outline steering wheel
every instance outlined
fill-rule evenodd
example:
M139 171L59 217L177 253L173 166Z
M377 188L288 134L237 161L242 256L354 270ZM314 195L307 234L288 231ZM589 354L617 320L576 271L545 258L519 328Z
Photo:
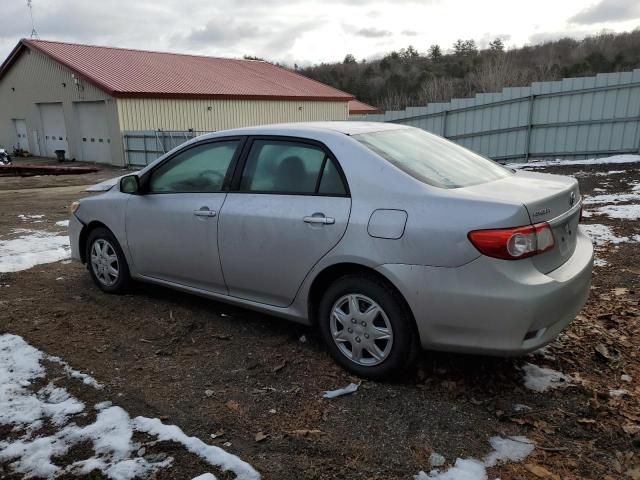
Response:
M221 187L224 181L224 175L217 171L213 170L205 170L200 172L198 176L200 178L206 179L210 182Z

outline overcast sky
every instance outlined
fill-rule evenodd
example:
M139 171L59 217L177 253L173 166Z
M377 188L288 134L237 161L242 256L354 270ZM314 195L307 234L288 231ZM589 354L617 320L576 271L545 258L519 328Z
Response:
M455 0L334 0L289 2L278 0L33 0L35 23L41 39L45 39L134 48L236 57L255 55L269 60L301 65L342 60L347 53L353 53L357 59L377 57L385 53L411 44L424 53L430 44L439 43L446 51L457 38L474 38L481 48L495 37L501 36L508 48L566 36L578 38L604 30L627 31L640 26L640 0ZM20 38L31 36L31 22L25 0L1 0L0 56L3 60Z

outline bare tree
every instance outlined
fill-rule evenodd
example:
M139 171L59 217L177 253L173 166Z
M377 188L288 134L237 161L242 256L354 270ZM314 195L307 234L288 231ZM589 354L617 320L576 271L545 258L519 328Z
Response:
M527 70L516 67L506 55L490 56L471 72L467 77L471 90L477 92L497 92L508 86L523 85L527 80Z
M411 102L411 97L403 92L397 92L391 91L374 103L383 110L400 110L406 108Z
M450 100L456 93L456 87L454 79L447 77L434 77L423 82L418 93L418 100L419 104L427 104L433 102L445 102Z

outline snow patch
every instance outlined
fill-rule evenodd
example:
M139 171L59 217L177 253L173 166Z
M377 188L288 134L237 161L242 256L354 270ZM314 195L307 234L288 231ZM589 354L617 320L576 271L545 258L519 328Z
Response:
M581 224L580 227L593 241L598 246L609 244L617 244L631 241L630 237L620 237L615 235L610 227L602 224Z
M458 458L453 467L444 472L441 473L436 470L433 470L428 474L423 471L414 476L414 480L487 480L487 475L486 468L481 461L473 459L464 459Z
M42 231L20 229L13 232L21 234L18 238L7 240L0 240L0 273L5 272L15 272L31 268L37 265L42 264L50 263L66 259L70 257L70 252L69 237L48 232Z
M612 175L623 174L627 172L627 170L610 170L612 171L603 172L583 171L579 171L574 173L570 175L576 178L582 178L594 176L608 176ZM609 186L607 182L602 184L603 185ZM593 189L596 190L598 189Z
M612 397L620 397L628 394L629 393L628 390L624 389L614 389L609 391L609 396Z
M496 436L490 438L489 441L493 449L482 461L472 458L464 459L460 458L456 459L453 467L443 472L436 470L426 473L423 470L413 477L416 480L488 480L487 468L495 466L500 462L519 462L523 460L532 453L536 445L525 437L513 437L505 438Z
M75 378L81 380L84 384L92 387L96 389L101 389L104 387L94 379L94 378L87 374L78 371L74 369L66 362L58 357L52 356L46 356L46 359L62 366L65 374L71 378Z
M43 219L45 215L29 215L21 214L17 216L23 221L31 221L31 223L41 223L45 220L41 220Z
M604 214L612 218L621 219L636 220L640 218L640 203L635 204L617 205L607 205L597 208L597 211L602 214Z
M526 438L521 436L515 437L503 438L498 436L494 436L489 441L493 449L491 453L485 457L484 464L488 467L494 466L500 462L504 462L508 461L515 462L519 462L523 460L532 453L535 448L535 444Z
M61 221L57 221L55 224L56 226L67 227L69 226L69 220L63 220Z
M182 444L187 450L199 456L211 464L219 466L224 471L233 471L237 476L237 480L246 479L246 480L260 478L257 473L251 466L234 455L228 453L224 450L218 447L206 444L196 437L189 437L178 427L174 425L166 425L156 418L139 417L134 418L133 424L136 431L147 433L158 438L159 441L171 441Z
M534 160L524 163L512 163L507 165L507 167L518 169L523 168L537 168L553 166L589 165L617 164L624 163L636 163L640 162L640 155L617 155L608 157L574 160L565 160L561 159L549 160ZM608 174L617 173L620 173L616 171L612 171Z
M623 202L635 202L640 201L640 192L633 192L631 193L625 193L605 194L586 197L582 200L585 205L602 204L615 204Z
M640 242L640 235L635 235L631 237L622 237L615 235L610 227L602 224L583 224L579 227L587 233L594 243L596 251L596 257L594 260L594 266L599 267L608 265L608 262L599 256L606 249L605 246L611 244L629 243Z
M432 468L433 467L439 467L443 466L446 462L446 460L444 456L435 452L432 452L429 458L429 462Z
M549 368L540 367L530 363L526 363L522 368L524 375L524 386L529 389L540 393L565 385L571 382L571 377Z
M80 427L74 420L78 416L86 417L85 405L62 388L50 383L34 392L36 383L46 382L47 372L42 362L47 359L61 364L67 374L81 378L90 387L97 382L87 375L77 372L57 357L50 357L29 345L19 336L5 334L0 336L0 424L13 426L13 431L23 436L0 440L0 462L6 463L13 472L24 477L38 477L51 478L86 475L96 470L112 480L124 480L151 477L159 470L169 467L174 459L162 454L143 455L147 447L162 441L172 441L182 444L186 449L225 471L231 470L238 480L259 480L260 476L249 464L217 447L208 445L195 437L189 437L177 426L165 425L158 419L139 417L132 419L125 410L108 402L101 402L93 406L97 413L95 422ZM80 444L92 445L93 451L92 457L65 465L54 464L53 459L61 457ZM136 432L148 434L150 441L140 443L132 441ZM45 424L57 427L54 431L39 432ZM211 473L196 477L207 480L216 479Z
M515 404L512 406L512 410L515 412L527 412L532 410L533 409L529 406L524 404Z

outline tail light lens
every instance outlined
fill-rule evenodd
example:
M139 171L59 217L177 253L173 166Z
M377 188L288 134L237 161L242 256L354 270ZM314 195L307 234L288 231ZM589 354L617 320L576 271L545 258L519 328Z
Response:
M491 257L508 260L515 260L525 258L545 252L553 248L555 242L552 230L547 222L537 224L528 226L505 229L476 230L469 233L468 237L472 244L483 254Z

